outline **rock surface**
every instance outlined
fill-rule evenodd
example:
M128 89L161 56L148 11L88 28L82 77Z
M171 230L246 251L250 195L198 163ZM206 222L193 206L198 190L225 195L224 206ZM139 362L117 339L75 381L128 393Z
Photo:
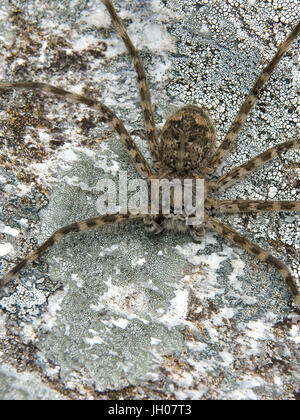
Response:
M300 383L300 314L279 274L223 239L208 232L201 244L193 243L188 235L164 234L154 237L146 233L141 223L136 223L70 235L44 255L41 261L25 269L16 280L0 293L0 399L275 399L299 399ZM38 92L1 91L0 174L0 275L59 227L97 214L98 183L101 178L118 179L118 170L127 171L130 180L137 177L124 148L113 131L101 121L101 116L82 105L70 104ZM158 127L172 111L183 104L200 103L208 109L215 123L220 142L259 72L294 25L300 10L296 0L271 3L254 1L132 0L125 2L113 0L142 56L149 79ZM115 32L100 0L26 1L12 0L0 4L0 79L41 81L99 98L119 115L144 154L148 157L134 69L121 41ZM226 161L222 172L238 165L275 144L294 138L298 122L296 91L300 81L297 66L298 39L269 82L240 136L234 151ZM221 217L235 228L288 263L299 279L299 216L292 214L265 214ZM288 152L221 195L226 198L277 199L299 200L299 152Z

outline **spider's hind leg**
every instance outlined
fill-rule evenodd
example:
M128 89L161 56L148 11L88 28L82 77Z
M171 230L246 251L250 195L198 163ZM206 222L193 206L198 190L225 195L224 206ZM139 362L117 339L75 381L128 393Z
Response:
M80 232L96 227L111 224L124 222L130 220L143 218L144 216L140 214L129 213L127 214L121 214L117 213L112 215L106 215L84 220L68 225L58 230L51 235L43 244L13 267L3 278L0 278L0 287L3 287L13 279L15 275L19 273L25 267L37 259L56 243L65 237L68 233L75 232Z
M147 232L152 233L156 235L160 233L164 230L163 222L163 218L161 217L152 217L148 215L144 217L143 221Z
M254 213L270 211L274 211L276 212L280 211L285 212L300 212L300 201L277 201L255 200L247 200L237 199L235 200L225 200L215 201L215 207L214 211L218 213L245 213L249 212Z
M241 247L256 257L261 261L272 265L280 272L283 278L287 284L299 308L300 308L300 293L296 281L293 277L288 267L283 263L274 257L267 251L263 249L242 235L237 232L229 226L218 220L214 218L209 218L206 222L206 226L211 230L219 234L227 239L234 244Z

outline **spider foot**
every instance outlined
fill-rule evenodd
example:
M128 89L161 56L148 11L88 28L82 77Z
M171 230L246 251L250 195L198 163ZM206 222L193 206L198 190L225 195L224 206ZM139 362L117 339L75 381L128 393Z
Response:
M205 234L205 230L203 226L198 226L196 227L192 226L194 227L190 228L190 234L195 242L202 242L203 238Z
M156 234L156 235L160 233L164 230L164 228L162 224L162 220L161 220L158 218L156 219L150 216L146 216L143 220L144 222L146 231L150 233Z

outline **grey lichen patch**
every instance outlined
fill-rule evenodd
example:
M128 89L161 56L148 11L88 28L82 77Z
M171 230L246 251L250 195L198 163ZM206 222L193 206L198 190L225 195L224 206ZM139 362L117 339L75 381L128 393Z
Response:
M45 304L46 300L45 294L42 291L38 290L33 286L31 286L30 290L24 288L24 287L20 285L16 287L16 293L8 297L3 297L1 300L1 307L8 312L13 313L18 312L19 317L22 318L26 315L27 316L31 316L36 315L41 313L37 308L42 305Z
M5 11L6 15L7 37L1 41L1 50L6 52L0 79L29 80L36 80L50 82L55 73L55 84L66 83L67 78L72 85L76 84L87 93L92 93L89 88L91 84L87 79L85 73L89 68L87 64L91 61L95 63L103 61L105 51L107 47L104 41L79 45L77 51L69 40L73 29L61 26L59 31L54 31L54 27L59 26L59 22L52 21L52 32L42 24L46 16L32 15L29 10L17 2L10 2ZM47 98L37 91L26 91L22 90L6 91L1 91L1 96L6 100L1 102L0 125L1 129L0 142L1 147L0 162L3 167L14 171L20 181L26 185L35 182L37 188L45 192L51 178L51 167L46 163L56 159L57 149L71 140L64 137L65 129L62 125L66 120L66 114L60 119L61 113L57 114L53 98ZM101 116L96 117L94 113L86 112L84 116L77 115L67 103L65 107L70 113L74 131L77 132L77 143L88 144L92 147L97 142L95 138L86 140L91 128L96 126L101 120ZM13 33L13 39L8 35ZM75 73L80 77L74 78ZM40 171L44 172L41 177ZM99 95L97 91L93 94Z
M183 18L169 26L170 32L178 41L178 52L174 54L169 76L165 82L165 88L172 102L201 104L209 111L217 129L217 138L221 141L246 95L249 91L259 73L288 33L296 23L299 15L297 2L281 2L275 5L271 3L230 1L225 3L220 1L202 2L190 1L188 8L183 1L166 1L166 7L170 8L176 13L182 13ZM228 170L245 162L256 155L280 142L297 137L297 128L299 124L299 114L297 110L299 75L295 53L299 44L299 38L271 78L238 138L236 146L225 162L221 173L225 174ZM297 248L299 240L299 218L286 214L270 214L265 213L261 215L233 216L222 218L247 236L288 261L295 277L299 279L299 254ZM291 151L282 155L220 195L222 199L241 198L279 200L300 200L300 191L297 186L299 151ZM265 37L266 32L271 33L272 37ZM221 24L218 18L219 12L222 17ZM254 259L253 266L259 265ZM244 256L251 261L252 257Z
M40 162L48 157L44 145L41 145L35 132L36 128L42 125L42 119L38 108L34 106L35 98L31 93L17 95L22 98L18 104L16 98L9 100L10 94L1 90L1 96L8 98L8 101L1 101L1 135L0 139L1 149L0 159L1 165L7 169L13 169L18 176L21 182L28 184L36 178L28 168L33 161ZM13 33L18 37L12 39L8 36L5 40L1 42L1 49L6 51L5 62L6 75L3 70L0 78L9 78L11 70L15 74L19 74L19 77L26 77L28 62L27 58L29 55L34 56L41 46L34 36L34 29L25 19L21 10L16 7L7 5L6 12L6 23L8 34ZM32 128L32 136L30 140L27 136Z
M70 234L43 256L41 262L23 270L19 279L1 293L0 304L5 314L0 316L0 326L7 325L0 337L1 376L0 383L1 397L9 394L13 398L30 399L34 390L37 398L100 398L293 399L299 390L299 315L294 312L286 286L276 271L268 268L238 248L207 232L202 244L195 244L185 235L148 236L139 221L121 226ZM274 3L218 1L137 1L123 2L114 0L133 40L141 50L155 104L157 122L161 125L178 104L195 102L205 105L211 114L221 139L259 71L294 23L296 2L282 2L279 10ZM27 126L23 140L37 144L39 140L47 153L30 168L37 176L32 190L17 181L10 171L0 172L0 186L9 200L1 202L1 244L11 244L13 252L5 254L1 273L21 253L33 248L62 226L97 214L96 203L99 194L98 181L104 177L116 180L118 170L129 170L129 179L136 176L124 149L95 113L80 106L37 95L31 97L33 117L40 108L44 126ZM142 151L146 151L135 73L118 36L113 30L102 6L98 1L79 1L71 9L67 0L57 9L57 1L26 3L15 0L12 4L22 12L15 17L25 19L24 37L18 38L12 49L3 50L1 78L35 79L99 97L123 119ZM297 120L294 83L296 43L270 82L239 139L238 145L223 170L242 163L250 157L295 134ZM282 259L294 259L288 264L296 271L298 266L298 219L293 215L264 215L226 217L225 220L263 246L272 249ZM299 199L297 153L291 151L224 194L227 198ZM14 104L20 112L28 93L3 94L1 119L8 121L7 109ZM39 182L48 187L50 180L55 181L46 208L45 194L37 193ZM27 35L37 48L28 52ZM14 29L10 25L9 40Z
M0 169L0 188L1 192L0 205L1 209L0 218L0 234L1 272L7 271L17 257L23 256L30 252L37 246L36 235L38 228L37 224L39 220L39 210L48 203L45 195L40 192L35 188L29 189L22 185L13 173L6 170ZM0 290L1 301L0 306L19 319L24 319L29 320L40 313L40 307L46 304L46 299L50 290L55 290L55 286L49 284L48 277L43 275L45 271L45 266L40 266L41 272L35 276L31 276L29 271L29 281L23 285L19 285L15 291L16 286ZM36 281L36 285L32 286L33 281Z
M277 47L297 21L297 2L284 3L280 9L280 18L284 18L284 23L274 21L274 6L268 3L232 2L225 3L220 1L203 2L200 8L198 2L191 1L188 8L184 3L174 0L166 4L177 12L184 9L183 20L170 26L170 31L178 40L178 53L174 55L171 71L171 79L166 82L167 91L175 101L200 103L209 109L215 122L220 140L234 117L245 96L249 91L262 67L275 52ZM298 119L296 83L297 77L296 62L288 56L278 68L261 97L244 130L244 137L240 136L240 140L231 159L233 165L240 161L249 151L253 156L263 147L267 147L272 139L275 143L278 138L293 137ZM275 35L265 40L264 35L265 31L269 31ZM223 17L222 25L218 20L218 10ZM250 151L247 148L250 140L252 142ZM297 50L297 40L293 49ZM255 12L256 20L252 19Z
M174 238L149 238L140 224L135 223L127 226L106 228L75 235L71 235L53 249L48 255L49 273L55 282L61 282L67 292L60 303L55 322L49 322L46 315L44 327L49 333L40 335L40 344L46 357L57 362L62 366L62 380L70 386L75 386L74 367L79 371L84 367L87 377L93 381L97 390L103 392L106 388L119 389L130 384L138 384L138 378L150 375L152 363L151 347L168 353L181 352L183 342L180 332L170 326L164 318L168 314L170 301L174 298L178 286L174 284L174 277L179 281L183 273L188 271L190 264L178 255L173 246ZM106 176L99 167L98 153L91 157L81 153L68 170L60 175L63 180L53 194L48 207L42 213L43 224L47 227L47 232L72 221L93 215L96 211L95 203L98 196L95 186L101 176ZM81 180L81 185L72 185L71 181L74 174ZM105 156L109 157L109 152L104 149L99 157L102 163ZM116 157L121 169L125 162L120 154ZM183 243L187 238L179 237L179 243Z
M60 393L56 392L43 383L37 374L24 372L24 373L17 372L13 367L7 364L0 364L0 390L1 400L59 400L64 399Z

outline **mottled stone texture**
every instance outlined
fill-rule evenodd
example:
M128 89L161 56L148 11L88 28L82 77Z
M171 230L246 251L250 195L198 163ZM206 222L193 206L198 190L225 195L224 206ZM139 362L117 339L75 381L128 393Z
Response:
M296 399L300 388L300 315L278 273L217 236L208 233L201 244L194 244L188 235L166 235L151 237L137 221L126 226L71 234L43 257L41 262L23 271L20 278L0 293L0 399L117 399L121 398L232 399ZM97 214L96 205L101 177L117 179L119 170L128 171L129 178L137 177L123 147L113 132L96 113L80 105L66 103L37 92L14 91L1 93L0 114L0 240L1 274L60 226ZM219 142L263 66L295 23L299 8L296 1L285 1L275 4L257 1L133 0L124 2L115 0L115 4L142 56L149 79L158 127L177 107L190 103L204 104L215 124ZM147 157L135 73L121 41L111 26L100 0L82 1L30 1L11 0L0 4L0 79L38 80L97 97L114 109ZM299 84L296 55L299 39L285 58L266 88L239 139L235 150L227 160L223 172L278 143L294 137L298 121L296 89ZM223 218L237 229L287 262L296 276L299 271L299 217L291 214L228 216ZM222 195L226 199L238 198L299 200L299 151L286 153Z

